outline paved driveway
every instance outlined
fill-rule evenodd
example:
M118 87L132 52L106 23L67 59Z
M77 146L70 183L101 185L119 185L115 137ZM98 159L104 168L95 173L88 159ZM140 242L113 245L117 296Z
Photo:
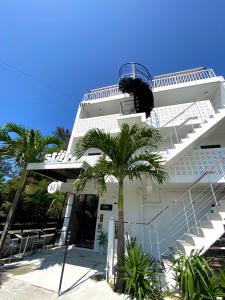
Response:
M61 248L50 249L45 255L35 255L23 261L5 266L2 270L2 282L0 292L0 299L9 300L14 300L58 299L57 294L61 271L63 256L63 249ZM80 299L78 300L87 299L108 299L124 299L124 296L113 293L111 289L104 280L106 257L87 250L79 250L71 247L68 252L67 263L66 262L62 288L62 294L61 299Z

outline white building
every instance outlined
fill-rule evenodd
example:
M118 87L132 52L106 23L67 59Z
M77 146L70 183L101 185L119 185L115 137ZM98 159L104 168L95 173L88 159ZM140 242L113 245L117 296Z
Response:
M58 154L48 155L43 163L30 164L27 168L59 181L57 185L61 191L68 194L68 205L66 209L63 230L60 243L64 242L69 219L71 220L71 240L77 246L90 248L97 252L98 248L97 236L99 231L108 232L109 237L108 254L112 253L113 221L109 219L117 220L117 183L112 180L107 181L107 192L102 196L98 196L93 187L89 186L81 197L75 196L74 181L81 169L94 164L100 153L97 149L90 149L82 159L78 160L73 156L76 143L87 131L93 128L99 128L116 135L120 130L121 124L125 123L132 124L137 123L143 126L157 127L164 138L164 142L159 149L165 160L165 167L168 172L168 181L164 184L160 185L145 179L141 182L126 181L124 194L125 218L125 231L137 239L140 244L155 257L159 258L177 248L189 255L191 249L202 249L206 250L224 233L225 199L225 86L224 77L215 75L212 69L198 68L179 72L155 76L150 87L154 96L154 107L150 116L146 118L146 112L139 112L134 103L133 94L121 93L118 84L92 90L85 94L79 106L67 152ZM132 78L137 77L146 82L147 76L144 70L136 69L124 75Z

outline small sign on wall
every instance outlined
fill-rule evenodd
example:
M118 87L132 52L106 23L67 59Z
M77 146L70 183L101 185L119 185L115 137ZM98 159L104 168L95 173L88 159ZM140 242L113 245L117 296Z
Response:
M101 204L100 206L100 210L112 211L112 204Z

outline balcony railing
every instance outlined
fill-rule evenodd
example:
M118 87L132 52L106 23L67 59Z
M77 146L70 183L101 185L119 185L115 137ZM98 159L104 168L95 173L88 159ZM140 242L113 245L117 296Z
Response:
M167 86L172 85L180 84L193 81L211 78L216 76L213 70L212 69L198 68L194 68L196 69L192 69L179 72L155 76L153 82L153 87L155 88ZM117 85L113 85L97 89L91 90L87 93L84 96L83 101L88 101L106 98L118 95L121 95L122 93L119 89L118 85L116 84Z
M202 67L201 68L197 68L183 71L174 73L167 74L156 76L154 78L154 86L155 88L178 84L199 80L211 78L216 76L213 70L211 69L206 69Z
M109 86L97 89L91 90L87 93L84 96L83 102L84 101L96 100L98 99L110 97L122 94L123 93L119 90L119 86L117 84L115 85Z

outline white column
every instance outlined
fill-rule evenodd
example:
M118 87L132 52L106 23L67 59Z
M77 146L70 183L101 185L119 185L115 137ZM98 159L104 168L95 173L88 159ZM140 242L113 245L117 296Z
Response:
M61 235L60 234L59 246L61 246L65 244L65 240L67 231L69 224L71 212L73 203L74 195L75 194L69 194L67 201L65 213L64 217L64 221L63 223Z

